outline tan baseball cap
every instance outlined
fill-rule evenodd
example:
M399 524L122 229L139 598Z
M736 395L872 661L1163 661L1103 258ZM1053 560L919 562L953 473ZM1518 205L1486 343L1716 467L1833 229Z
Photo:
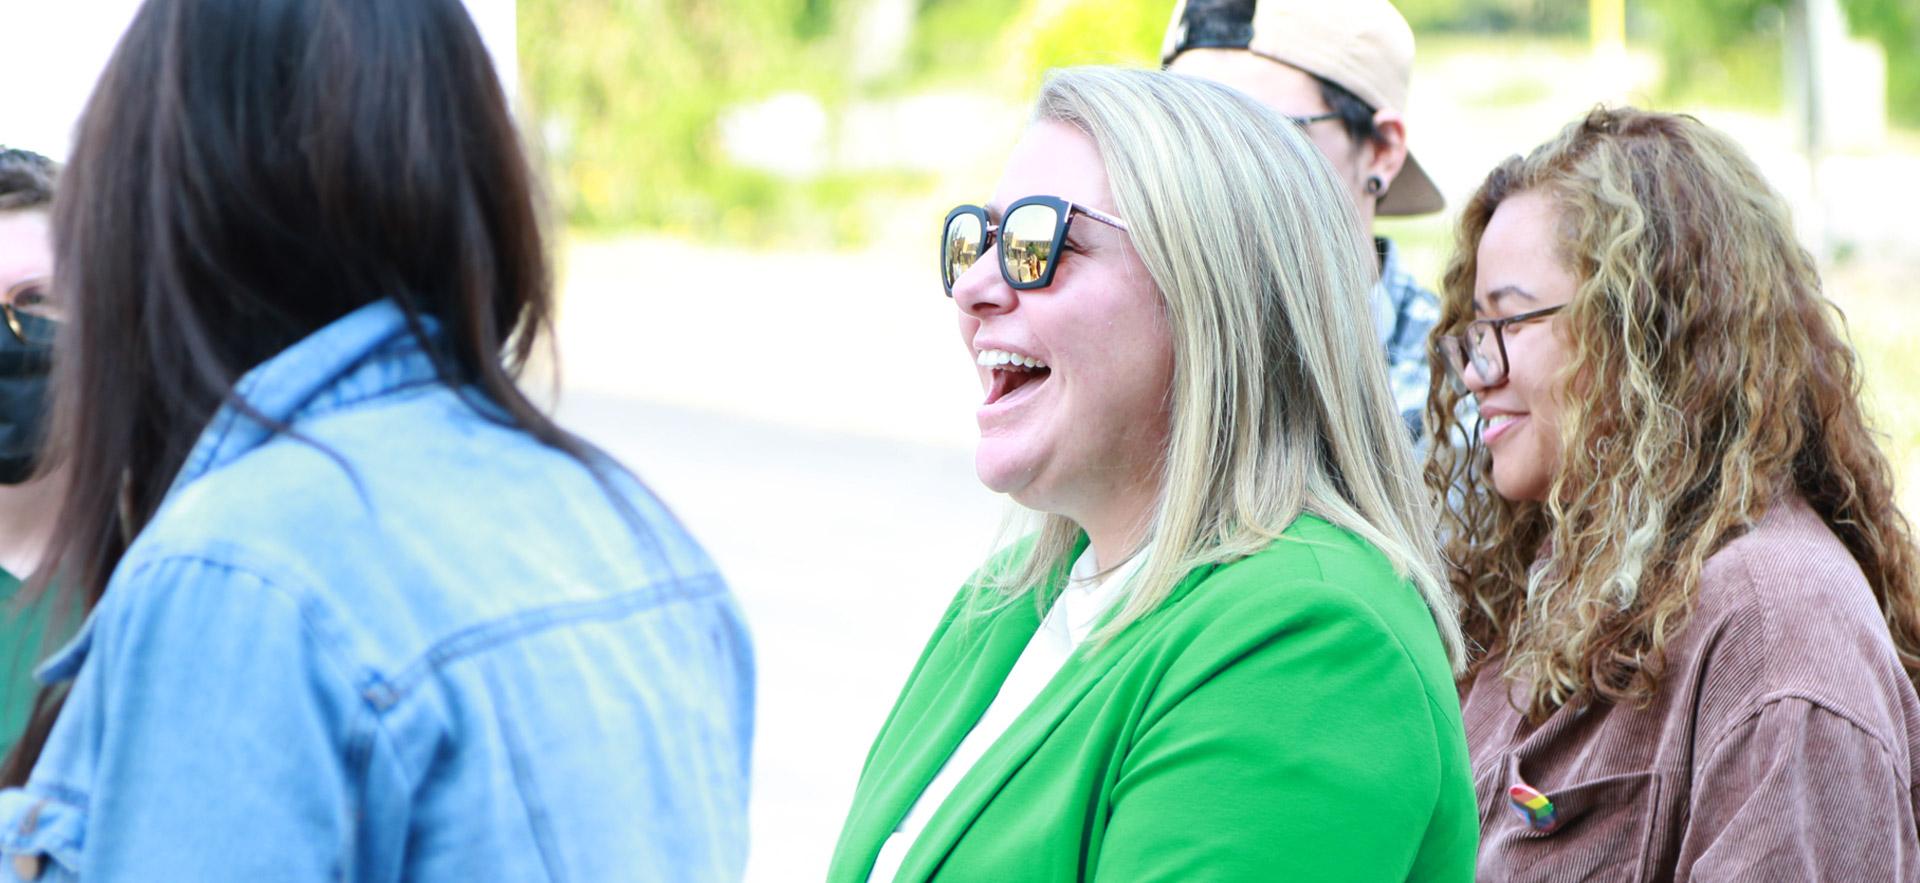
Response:
M1163 65L1185 50L1203 48L1242 49L1323 78L1341 86L1374 109L1405 111L1415 47L1413 34L1405 19L1388 0L1209 0L1177 0L1160 54ZM1376 214L1388 216L1419 215L1444 209L1444 197L1410 151L1404 166L1380 200Z

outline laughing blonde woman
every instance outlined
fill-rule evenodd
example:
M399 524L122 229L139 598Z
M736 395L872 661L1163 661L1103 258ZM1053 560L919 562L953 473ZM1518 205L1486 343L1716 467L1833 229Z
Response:
M941 238L943 281L984 391L976 465L982 483L1043 516L1039 529L985 565L944 616L870 753L828 877L834 881L1469 880L1477 834L1452 665L1463 656L1454 608L1435 569L1434 533L1374 340L1351 329L1369 327L1371 260L1350 203L1317 150L1292 124L1235 91L1161 72L1079 69L1054 76L988 205L955 208Z
M1894 505L1890 468L1863 416L1860 367L1810 256L1796 243L1786 205L1732 140L1689 117L1629 110L1595 111L1534 151L1497 167L1462 213L1459 250L1445 278L1441 332L1449 366L1477 407L1480 430L1471 448L1451 423L1461 392L1439 385L1428 414L1439 421L1429 482L1456 490L1448 552L1475 646L1464 709L1486 837L1479 872L1487 880L1920 880L1914 787L1920 768L1920 587L1909 525Z

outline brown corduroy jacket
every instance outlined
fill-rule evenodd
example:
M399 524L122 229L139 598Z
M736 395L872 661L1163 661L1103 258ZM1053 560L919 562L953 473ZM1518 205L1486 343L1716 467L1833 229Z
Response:
M1886 626L1863 574L1835 534L1796 496L1777 502L1751 531L1729 543L1707 561L1694 610L1668 645L1666 673L1648 708L1598 704L1578 712L1562 709L1536 728L1514 707L1524 695L1493 659L1469 685L1462 704L1483 826L1478 878L1501 881L1920 881L1920 838L1916 834L1916 764L1920 762L1920 700L1897 660Z

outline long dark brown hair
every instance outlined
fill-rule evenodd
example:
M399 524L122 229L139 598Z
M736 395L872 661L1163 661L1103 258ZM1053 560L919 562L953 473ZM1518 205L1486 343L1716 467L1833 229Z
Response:
M1529 154L1500 164L1463 209L1454 256L1445 276L1437 335L1458 334L1471 319L1479 242L1500 203L1526 191L1546 195L1561 213L1560 258L1580 283L1560 318L1572 355L1563 372L1562 460L1544 502L1510 502L1495 494L1485 448L1457 445L1460 392L1435 372L1428 417L1437 425L1427 479L1436 492L1452 491L1445 534L1451 580L1465 603L1465 632L1481 649L1469 672L1498 660L1527 687L1518 698L1531 720L1594 702L1645 704L1660 686L1665 649L1692 607L1706 560L1786 497L1801 496L1842 542L1865 574L1907 675L1920 681L1920 582L1912 531L1896 505L1892 472L1861 403L1861 370L1838 309L1824 296L1815 260L1796 242L1787 205L1733 140L1688 116L1625 109L1596 110Z
M149 522L197 437L246 371L349 312L384 297L396 302L446 382L481 394L528 434L585 460L589 450L546 418L517 388L514 380L550 327L552 296L534 182L489 55L459 0L146 0L117 47L85 110L55 205L56 292L71 318L58 341L52 438L67 484L46 561L26 590L35 596L51 590L82 610L92 609L133 537ZM5 785L24 783L43 746L64 694L43 690L27 731L0 773ZM443 333L429 338L424 318L437 320Z

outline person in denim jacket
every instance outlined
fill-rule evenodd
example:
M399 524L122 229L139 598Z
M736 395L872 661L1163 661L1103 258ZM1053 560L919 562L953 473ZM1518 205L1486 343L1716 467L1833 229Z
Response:
M736 880L743 869L752 690L751 647L732 598L708 557L634 477L541 414L514 385L518 371L549 329L552 291L529 171L489 59L459 0L289 0L273 3L148 0L117 48L83 116L55 217L56 295L69 309L56 347L53 437L70 475L44 573L91 610L77 637L36 672L45 688L0 790L0 879L200 881Z

